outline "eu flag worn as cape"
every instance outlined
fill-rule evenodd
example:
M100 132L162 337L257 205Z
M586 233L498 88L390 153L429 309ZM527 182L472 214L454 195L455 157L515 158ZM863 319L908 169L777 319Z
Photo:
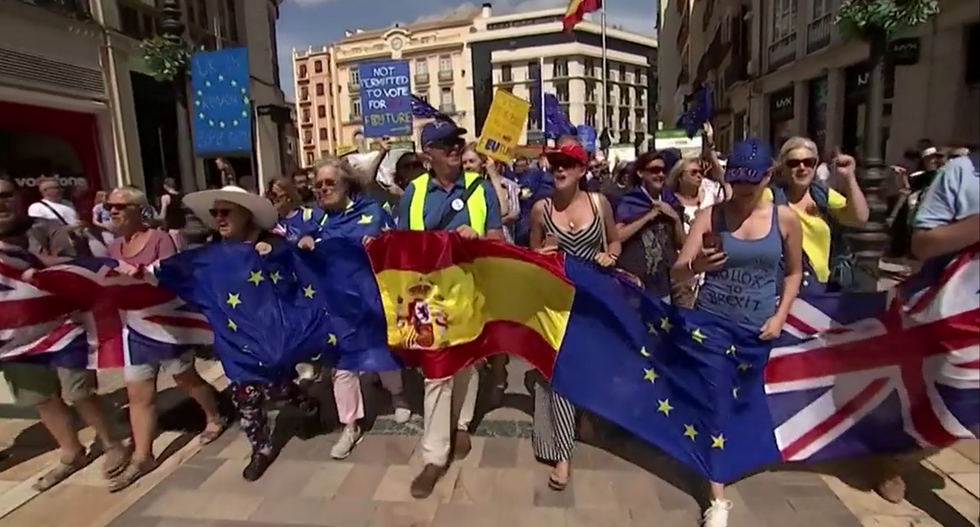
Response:
M297 249L280 237L270 236L271 253L259 255L255 244L220 242L183 252L161 261L154 273L160 286L173 291L198 309L207 319L214 331L214 345L229 380L235 382L288 380L295 376L294 366L330 350L334 340L321 301L322 292L317 290L318 276L309 253Z
M374 200L366 196L357 195L353 198L341 213L330 213L324 212L320 224L319 238L338 237L348 237L360 240L367 236L374 237L382 232L393 227L392 219L389 213L379 204Z

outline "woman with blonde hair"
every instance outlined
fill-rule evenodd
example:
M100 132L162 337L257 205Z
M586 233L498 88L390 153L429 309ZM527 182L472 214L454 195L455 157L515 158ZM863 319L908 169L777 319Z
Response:
M162 373L172 376L176 385L187 392L201 407L208 423L199 438L201 445L211 443L227 429L227 420L220 415L214 388L201 378L195 367L194 350L186 346L180 355L155 364L131 365L123 368L129 402L129 413L134 451L130 465L110 481L110 491L117 492L129 486L156 466L152 443L156 436L157 413L155 403L158 376ZM142 212L147 206L147 197L139 188L121 186L110 193L105 202L105 208L109 213L116 238L107 248L110 257L134 267L148 266L177 253L177 247L169 233L149 227Z
M788 205L800 218L803 236L803 263L804 267L803 290L814 288L819 291L829 285L836 289L849 286L852 279L849 272L851 260L841 235L843 225L858 225L867 221L869 216L868 206L855 174L856 164L853 157L837 152L831 167L843 193L837 191L814 179L819 161L818 148L814 142L804 137L792 137L784 143L778 154L774 180L764 197L777 205Z

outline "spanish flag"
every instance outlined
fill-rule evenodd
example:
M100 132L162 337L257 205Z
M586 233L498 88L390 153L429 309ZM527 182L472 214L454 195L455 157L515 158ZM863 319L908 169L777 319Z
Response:
M563 27L565 32L571 32L577 24L583 20L585 14L595 12L601 10L603 6L602 0L570 0L569 5L563 18Z
M572 311L575 289L564 270L564 258L559 255L540 255L512 245L476 240L464 240L452 233L397 232L384 235L367 246L367 253L374 272L387 325L387 342L406 364L420 365L427 378L444 378L489 355L504 353L520 356L549 378L554 367L556 354L563 341Z

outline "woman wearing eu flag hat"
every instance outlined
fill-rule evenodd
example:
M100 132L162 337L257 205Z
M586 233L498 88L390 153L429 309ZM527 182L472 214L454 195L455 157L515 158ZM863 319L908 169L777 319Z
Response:
M352 238L367 241L392 227L391 217L381 205L362 192L360 181L364 177L359 177L348 163L336 157L328 157L316 164L314 186L319 205L323 212L319 235L321 239L336 237ZM331 456L335 459L346 459L363 437L358 423L364 416L364 401L358 372L336 369L333 373L333 388L339 419L344 426L343 432L331 450ZM401 371L387 371L378 373L383 386L391 395L396 421L402 423L407 422L412 414L402 394L403 389Z
M799 218L788 207L775 205L762 197L771 178L773 160L769 146L753 138L735 144L725 171L725 181L733 187L731 200L707 208L697 213L671 275L674 281L687 281L704 272L704 281L698 293L696 307L757 331L761 340L772 340L779 336L800 287L802 276L802 236ZM704 526L709 527L726 527L732 502L726 499L724 484L711 482L711 505L704 513Z
M312 342L323 342L318 331L323 310L294 308L288 312L277 291L295 287L295 281L253 267L252 250L261 255L284 254L285 240L272 232L279 222L279 214L270 201L237 186L227 186L221 189L200 191L184 196L184 203L227 243L217 243L181 253L143 268L121 262L117 270L122 274L137 275L144 271L158 280L160 285L177 293L180 297L201 310L214 331L215 349L229 380L233 401L241 418L241 426L251 446L251 458L243 473L244 480L254 481L261 477L272 462L274 454L269 418L265 406L269 401L287 400L300 410L309 424L319 423L318 403L303 393L293 381L295 374L293 357L306 356ZM281 283L278 290L270 284Z

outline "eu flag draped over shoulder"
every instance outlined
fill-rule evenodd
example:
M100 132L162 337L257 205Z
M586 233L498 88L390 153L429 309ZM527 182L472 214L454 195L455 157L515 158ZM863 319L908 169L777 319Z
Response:
M318 274L306 254L280 238L276 238L265 255L257 251L263 244L220 242L183 252L161 261L155 274L160 286L173 291L198 309L207 319L214 331L214 344L228 378L234 382L281 380L293 378L296 363L312 360L314 356L330 352L331 332L320 301L321 291L317 290Z

